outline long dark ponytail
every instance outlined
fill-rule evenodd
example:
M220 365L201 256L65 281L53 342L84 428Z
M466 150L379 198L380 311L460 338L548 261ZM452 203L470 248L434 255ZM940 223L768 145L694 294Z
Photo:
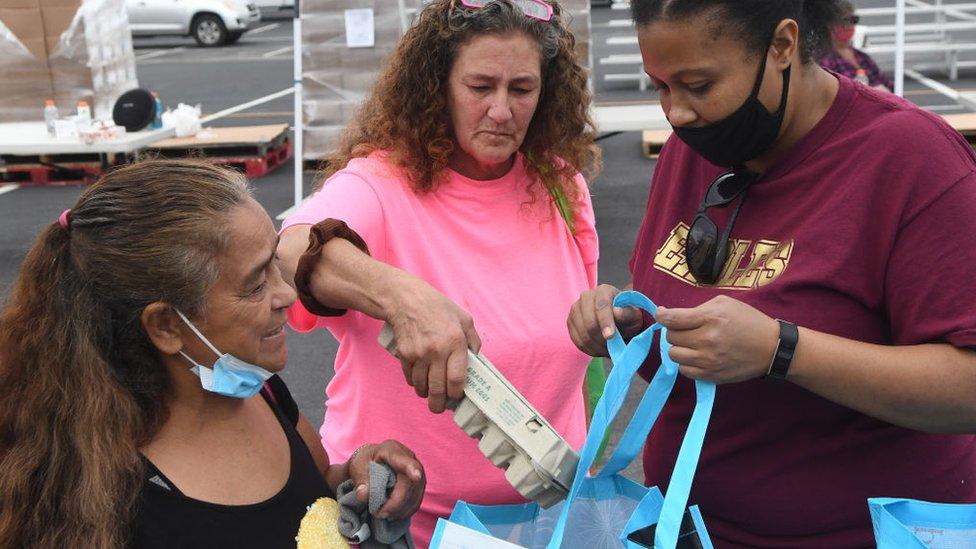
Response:
M43 229L26 258L5 307L0 312L0 547L78 547L111 548L127 545L128 529L145 472L137 449L151 439L165 421L169 379L140 321L141 310L154 301L165 301L193 314L201 311L209 287L217 278L217 258L224 248L224 229L229 210L250 195L242 175L199 162L158 161L129 166L110 173L82 194L64 226L56 221Z

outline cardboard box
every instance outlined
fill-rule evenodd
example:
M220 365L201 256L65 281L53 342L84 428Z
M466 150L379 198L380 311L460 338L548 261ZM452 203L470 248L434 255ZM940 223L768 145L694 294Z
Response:
M33 104L38 96L49 96L51 92L51 85L47 62L47 53L40 23L40 12L38 8L0 8L0 21L14 33L16 42L0 42L0 70L4 75L4 84L0 92L0 113L4 112L4 106L8 104L22 110L25 104ZM10 101L2 101L5 97Z
M18 47L20 55L13 54L12 56L7 58L6 62L0 62L0 66L9 63L10 65L28 63L32 65L40 65L46 68L47 50L43 38L36 38L34 39L24 39L20 40L20 44L27 49L30 55L24 55Z
M0 9L0 20L15 37L22 43L33 40L43 40L44 36L43 25L40 8L6 8ZM43 57L45 52L34 52L32 49L32 53L40 53Z
M46 51L48 52L48 57L61 53L63 55L64 52L60 50L62 50L60 40L60 35L56 36L45 36L44 40L45 44Z
M39 0L0 0L0 10L6 9L29 8L40 8Z
M44 35L48 40L53 39L58 40L62 35L70 26L79 10L79 6L49 7L41 6L41 13L43 21Z
M77 8L82 5L82 0L36 0L41 7L72 7Z

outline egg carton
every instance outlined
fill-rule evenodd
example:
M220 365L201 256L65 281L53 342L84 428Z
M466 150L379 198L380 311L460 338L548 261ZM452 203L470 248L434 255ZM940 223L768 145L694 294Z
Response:
M522 496L537 503L544 508L548 508L565 499L572 484L580 457L548 422L505 378L484 356L468 351L467 379L464 391L465 395L460 401L449 403L455 423L469 436L478 440L479 449L494 465L505 470L505 478ZM396 346L392 329L386 324L379 336L379 343L396 357Z

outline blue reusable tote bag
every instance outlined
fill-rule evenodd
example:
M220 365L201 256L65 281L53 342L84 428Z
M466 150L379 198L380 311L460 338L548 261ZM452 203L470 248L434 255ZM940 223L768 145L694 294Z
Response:
M976 547L976 504L953 504L933 503L909 499L891 498L870 498L868 503L873 523L875 538L879 549L970 549Z
M586 441L580 452L580 460L573 485L567 498L563 503L546 510L533 503L520 505L478 506L459 501L450 518L451 522L530 549L578 548L597 549L653 547L657 549L674 549L678 547L712 547L698 508L685 509L714 400L715 385L707 382L696 382L697 403L682 444L667 494L663 496L658 488L647 488L618 474L637 457L647 436L669 397L678 374L678 366L669 357L665 328L655 323L625 345L618 333L608 344L614 367L609 376L602 396L595 409ZM589 475L608 427L622 406L632 379L649 354L655 333L660 333L661 365L648 387L617 448L601 472L593 476ZM614 307L635 306L653 315L657 308L648 298L637 292L623 292L614 300ZM435 536L431 544L432 549L452 544Z

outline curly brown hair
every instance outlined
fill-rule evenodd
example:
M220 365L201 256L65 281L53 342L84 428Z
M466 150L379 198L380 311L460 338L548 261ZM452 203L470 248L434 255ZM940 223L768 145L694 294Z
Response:
M479 34L506 35L522 33L537 41L542 55L542 87L537 108L520 149L526 159L527 170L532 180L541 182L560 208L564 198L574 210L579 198L574 179L577 173L596 174L600 164L599 150L595 143L596 130L588 112L591 101L587 71L579 63L574 36L563 19L562 10L557 2L550 2L555 12L550 22L528 18L509 0L494 0L482 9L469 9L450 0L432 0L421 13L417 23L404 36L362 108L346 130L336 152L329 159L321 175L322 182L347 165L350 160L366 156L376 151L387 151L392 163L406 174L415 192L429 192L438 186L456 146L448 108L449 75L460 47Z

